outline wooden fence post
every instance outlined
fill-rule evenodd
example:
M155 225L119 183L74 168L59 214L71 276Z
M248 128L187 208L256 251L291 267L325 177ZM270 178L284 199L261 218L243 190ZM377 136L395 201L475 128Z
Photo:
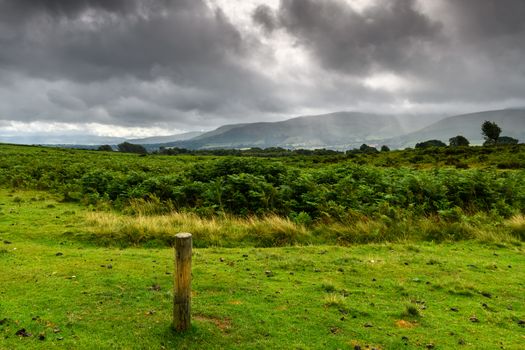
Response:
M192 248L192 235L189 233L180 233L176 235L175 248L175 270L174 293L173 325L176 331L183 332L190 328L191 324L191 270Z

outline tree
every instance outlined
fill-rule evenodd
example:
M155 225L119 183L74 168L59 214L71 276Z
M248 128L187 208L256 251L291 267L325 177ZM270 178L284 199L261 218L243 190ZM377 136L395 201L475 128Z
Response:
M381 152L389 152L390 150L390 148L388 146L384 145L381 147Z
M469 146L470 142L464 136L460 135L459 135L449 139L449 145L452 147Z
M132 153L146 154L147 150L141 145L132 144L128 142L123 142L123 143L117 145L119 152Z
M434 140L430 140L418 143L415 146L415 148L419 148L436 147L446 147L446 144L439 140L432 139Z
M481 130L482 128L482 134L485 140L486 140L484 144L484 145L488 145L495 144L497 143L501 132L502 131L500 127L494 122L489 121L485 121L482 125Z
M379 151L376 148L365 144L362 144L360 147L360 151L363 153L376 153Z
M508 136L499 136L497 144L500 145L513 145L518 144L519 140Z
M106 151L110 152L114 150L113 149L110 145L102 145L100 146L99 146L97 150L100 151Z

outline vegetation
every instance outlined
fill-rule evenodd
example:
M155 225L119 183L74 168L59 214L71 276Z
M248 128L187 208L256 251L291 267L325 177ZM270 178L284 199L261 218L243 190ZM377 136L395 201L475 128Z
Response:
M500 135L502 130L501 129L495 122L487 121L485 121L482 125L481 130L482 128L482 134L486 140L485 145L497 144Z
M119 152L128 153L133 153L144 154L148 153L144 146L130 143L128 142L124 142L120 144L119 143L117 147L119 151Z
M73 150L0 144L0 326L0 349L66 348L111 348L120 349L165 348L197 349L258 348L344 348L409 349L432 348L454 349L460 347L521 349L525 310L522 298L523 271L518 268L524 257L525 223L525 145L478 147L435 147L385 152L362 152L251 150L215 155L191 154L142 156L138 154ZM193 329L181 336L170 329L172 297L173 235L184 230L194 235L193 291Z
M59 198L44 192L1 190L0 251L0 282L2 297L0 301L0 347L7 349L40 349L44 348L75 349L136 349L153 348L182 349L277 348L282 349L335 348L419 349L494 348L521 349L525 306L522 301L524 272L520 267L524 257L523 247L517 242L477 243L471 240L449 244L421 243L355 245L351 247L319 246L272 248L195 248L193 259L193 329L184 336L171 331L173 253L172 249L149 246L123 249L98 247L77 238L91 225L82 218L98 214L78 203L61 202ZM508 224L523 231L525 227L523 217L517 217Z
M112 146L108 145L102 145L97 148L98 151L105 151L109 152L113 151L113 150Z
M415 148L419 148L436 147L446 147L446 144L439 140L427 140L429 141L419 142L421 143L416 143Z
M498 144L503 145L513 145L518 144L518 140L514 138L507 136L500 136L498 139Z
M452 147L467 147L470 145L470 141L469 143L468 139L461 135L459 135L449 139L449 145Z
M396 221L405 218L434 216L447 211L458 211L465 215L472 215L481 212L506 218L523 212L525 208L525 175L523 171L502 172L497 168L521 168L525 162L523 148L517 146L517 152L503 162L500 152L481 154L489 160L489 154L497 160L495 169L457 169L478 166L468 161L469 149L450 150L449 158L442 156L450 166L441 168L418 169L421 164L435 161L433 150L416 152L387 152L328 159L330 164L315 163L324 159L270 159L235 157L204 158L184 157L140 157L115 153L100 154L95 152L24 147L4 146L0 171L0 183L10 187L50 190L63 196L65 201L76 201L101 207L111 207L125 212L132 211L132 202L139 200L158 204L155 214L177 211L192 212L205 217L216 215L234 215L243 217L277 215L293 220L299 216L318 223L348 223L360 218L379 219L386 217ZM416 164L413 168L391 166L396 160ZM369 161L383 166L365 165Z
M365 144L362 144L359 150L363 153L376 153L379 151L376 148Z

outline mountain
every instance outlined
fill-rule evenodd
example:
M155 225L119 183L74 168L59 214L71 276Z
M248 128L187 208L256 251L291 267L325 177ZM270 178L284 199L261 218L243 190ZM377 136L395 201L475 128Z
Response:
M194 132L188 132L179 134L164 136L157 136L138 139L130 139L126 141L134 144L160 144L186 140L194 138L204 134L204 132L192 131Z
M13 135L0 135L0 142L9 143L21 144L62 145L68 145L89 146L105 144L117 144L126 140L124 138L83 134L67 134L56 132L28 132L28 133Z
M413 130L414 123L407 123L407 116L399 116L351 112L338 112L324 115L298 117L279 122L267 122L227 125L189 140L171 143L162 146L195 149L225 148L272 147L295 148L324 148L345 149L357 147L364 143L378 143L384 139L402 135Z
M416 143L428 140L435 139L440 140L448 144L448 140L454 136L461 135L467 138L472 145L481 145L484 141L481 131L481 126L484 121L491 121L496 123L502 130L501 136L509 136L517 139L521 142L525 142L525 109L506 109L502 110L485 111L454 116L443 119L424 128L415 132L385 141L389 145L395 148L413 147Z

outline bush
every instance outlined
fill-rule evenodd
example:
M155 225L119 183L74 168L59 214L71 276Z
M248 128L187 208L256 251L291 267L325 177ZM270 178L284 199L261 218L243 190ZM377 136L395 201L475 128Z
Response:
M419 148L438 147L446 147L446 144L439 140L427 140L429 141L419 142L421 143L416 143L415 148Z

